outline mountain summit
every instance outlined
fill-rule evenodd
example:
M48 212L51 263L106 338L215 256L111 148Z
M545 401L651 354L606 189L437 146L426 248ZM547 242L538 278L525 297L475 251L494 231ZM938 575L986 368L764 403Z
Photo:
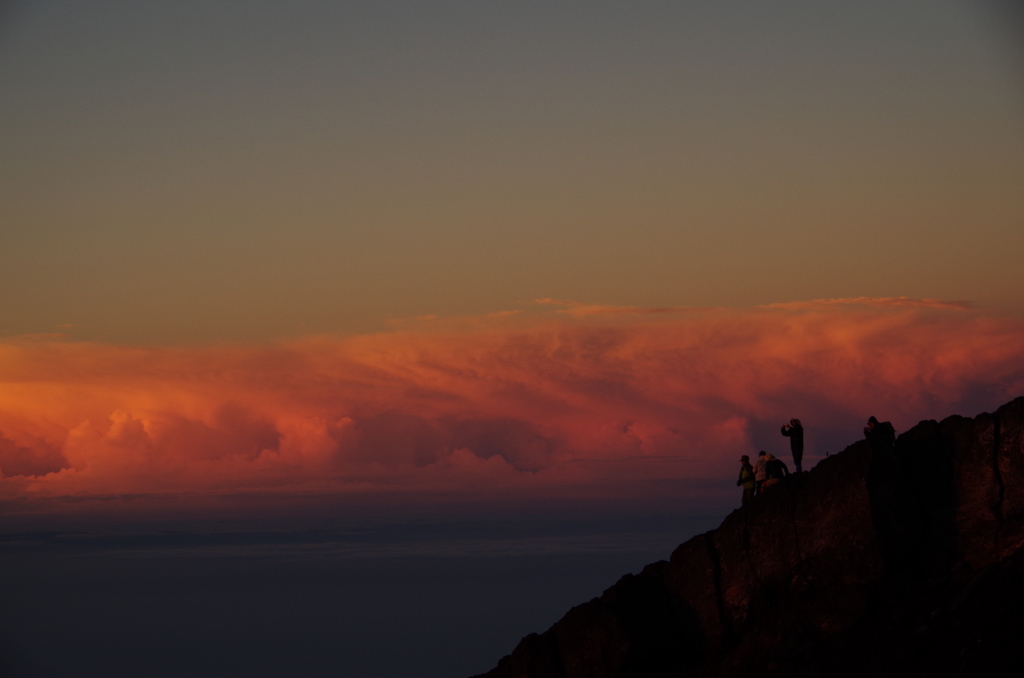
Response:
M1022 396L990 414L923 421L887 445L861 440L729 514L718 528L682 543L667 560L650 564L637 575L626 575L599 597L575 607L543 634L529 634L483 678L650 678L696 676L983 676L1016 675L1021 663L1018 646L1024 632L1024 400Z

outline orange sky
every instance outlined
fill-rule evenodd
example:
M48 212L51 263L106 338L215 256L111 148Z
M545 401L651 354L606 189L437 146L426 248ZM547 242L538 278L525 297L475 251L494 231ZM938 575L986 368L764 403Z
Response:
M127 347L34 336L8 340L0 348L0 490L5 501L58 496L95 497L130 494L464 492L486 496L534 490L568 494L596 483L611 487L655 479L717 479L732 474L738 455L762 448L789 456L777 426L793 415L804 420L812 460L856 439L867 415L875 414L904 430L920 419L990 408L1024 392L1024 322L946 303L900 299L858 299L794 303L740 310L612 308L549 301L513 313L449 320L418 319L393 332L349 337L322 335L269 345L227 344L203 348Z
M672 479L726 489L739 452L785 449L777 426L793 415L805 420L811 457L850 443L869 414L891 419L902 431L919 417L977 413L1020 394L1024 296L1024 13L1003 0L703 2L371 2L230 0L0 2L0 492L5 499L123 495L474 493L640 492Z

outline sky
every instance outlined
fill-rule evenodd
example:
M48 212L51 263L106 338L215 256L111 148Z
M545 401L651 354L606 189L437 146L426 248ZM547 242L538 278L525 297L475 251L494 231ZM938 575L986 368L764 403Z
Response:
M0 492L8 507L69 506L58 498L273 496L619 496L687 492L698 497L735 472L737 452L786 451L777 427L794 415L804 420L812 460L843 449L872 413L904 430L919 420L988 410L1024 392L1024 16L1007 1L702 3L217 2L18 2L0 5Z

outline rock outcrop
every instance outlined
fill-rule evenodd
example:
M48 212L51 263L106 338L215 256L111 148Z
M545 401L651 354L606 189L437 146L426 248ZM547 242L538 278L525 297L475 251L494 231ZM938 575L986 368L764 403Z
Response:
M545 633L528 635L485 678L626 678L684 676L863 676L1020 675L1018 644L1024 633L1024 400L1020 397L991 414L923 422L898 437L894 446L861 441L820 462L812 471L792 477L726 518L719 528L682 543L669 558L623 578L600 596L569 611Z

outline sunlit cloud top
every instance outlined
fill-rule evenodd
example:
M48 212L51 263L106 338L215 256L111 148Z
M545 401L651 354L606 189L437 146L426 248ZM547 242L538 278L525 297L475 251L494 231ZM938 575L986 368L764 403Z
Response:
M328 494L454 492L488 495L541 491L567 495L599 483L608 492L638 492L635 482L672 479L717 482L731 475L739 454L766 449L786 456L778 425L797 415L807 428L810 462L855 440L867 415L889 419L902 431L923 417L975 412L1024 394L1024 322L941 304L795 304L777 308L713 309L676 316L631 316L608 323L551 312L461 319L457 329L412 329L350 337L319 336L269 345L225 345L203 348L145 348L28 338L11 340L0 347L0 484L6 499L57 496L101 496L128 493L179 495L243 492Z

